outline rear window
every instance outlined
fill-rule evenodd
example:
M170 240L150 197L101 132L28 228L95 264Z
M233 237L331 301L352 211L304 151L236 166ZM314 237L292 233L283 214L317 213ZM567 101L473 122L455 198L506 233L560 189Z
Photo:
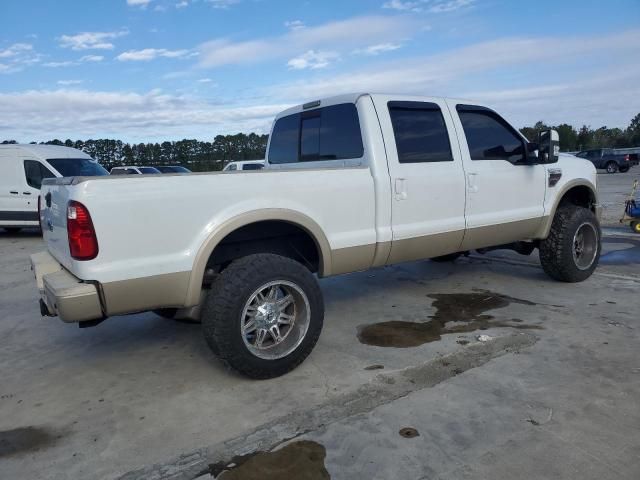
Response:
M268 157L269 163L280 164L313 161L350 159L362 157L364 152L357 110L354 104L346 103L326 107L291 115L278 119L273 130Z
M53 166L63 177L82 176L100 176L109 175L109 172L94 160L82 158L78 159L65 158L61 159L47 159L47 162Z
M389 102L388 106L394 133L399 163L413 163L432 162L453 161L448 133L440 107L434 103L420 102Z

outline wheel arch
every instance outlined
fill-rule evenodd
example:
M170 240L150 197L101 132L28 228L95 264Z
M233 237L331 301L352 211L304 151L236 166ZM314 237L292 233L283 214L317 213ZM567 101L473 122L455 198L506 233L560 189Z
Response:
M186 302L186 306L196 306L199 302L206 268L210 258L218 246L230 235L245 227L262 222L283 222L303 230L314 242L318 257L318 276L326 276L331 274L331 252L330 245L321 227L311 218L300 212L287 209L261 209L245 213L229 219L222 223L212 232L208 236L199 249L195 256L194 262L189 281Z
M599 209L597 193L593 184L585 179L576 179L566 183L557 195L552 208L547 216L545 216L538 238L546 238L549 234L553 220L559 206L566 203L570 203L575 205L584 207L590 209L598 218L600 213Z

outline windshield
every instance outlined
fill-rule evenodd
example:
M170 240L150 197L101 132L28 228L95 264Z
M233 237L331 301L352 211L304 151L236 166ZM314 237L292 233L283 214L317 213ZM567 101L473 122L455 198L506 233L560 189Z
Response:
M143 174L160 174L161 172L155 168L153 167L139 167L139 171Z
M109 172L94 160L85 158L76 159L70 158L64 158L62 159L47 159L47 162L53 166L63 177L82 176L100 176L109 175Z

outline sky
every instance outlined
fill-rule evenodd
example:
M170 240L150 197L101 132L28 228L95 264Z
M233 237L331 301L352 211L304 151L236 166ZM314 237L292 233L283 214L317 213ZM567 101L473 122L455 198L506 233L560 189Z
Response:
M489 103L519 128L537 121L624 128L640 110L640 0L579 1L427 0L0 0L0 139L13 139L23 142L61 139L118 138L132 143L193 138L211 141L215 135L242 132L268 133L274 115L292 105L347 92L373 92L458 97Z

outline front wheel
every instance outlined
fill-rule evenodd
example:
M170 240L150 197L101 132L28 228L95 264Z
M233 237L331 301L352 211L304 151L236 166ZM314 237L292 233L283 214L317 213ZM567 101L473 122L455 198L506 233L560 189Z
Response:
M226 365L251 378L264 379L280 376L294 369L310 354L318 339L323 325L324 309L322 294L317 281L311 272L301 264L291 259L273 254L254 254L234 261L217 277L204 303L201 317L204 337L212 350Z
M608 162L605 167L608 174L613 174L617 172L618 172L619 168L616 162L610 161L612 162Z
M545 272L554 279L565 282L579 282L588 278L596 268L600 257L601 245L600 241L601 235L599 224L594 214L589 209L567 204L559 207L554 217L549 236L544 240L540 242L540 256L541 264Z

